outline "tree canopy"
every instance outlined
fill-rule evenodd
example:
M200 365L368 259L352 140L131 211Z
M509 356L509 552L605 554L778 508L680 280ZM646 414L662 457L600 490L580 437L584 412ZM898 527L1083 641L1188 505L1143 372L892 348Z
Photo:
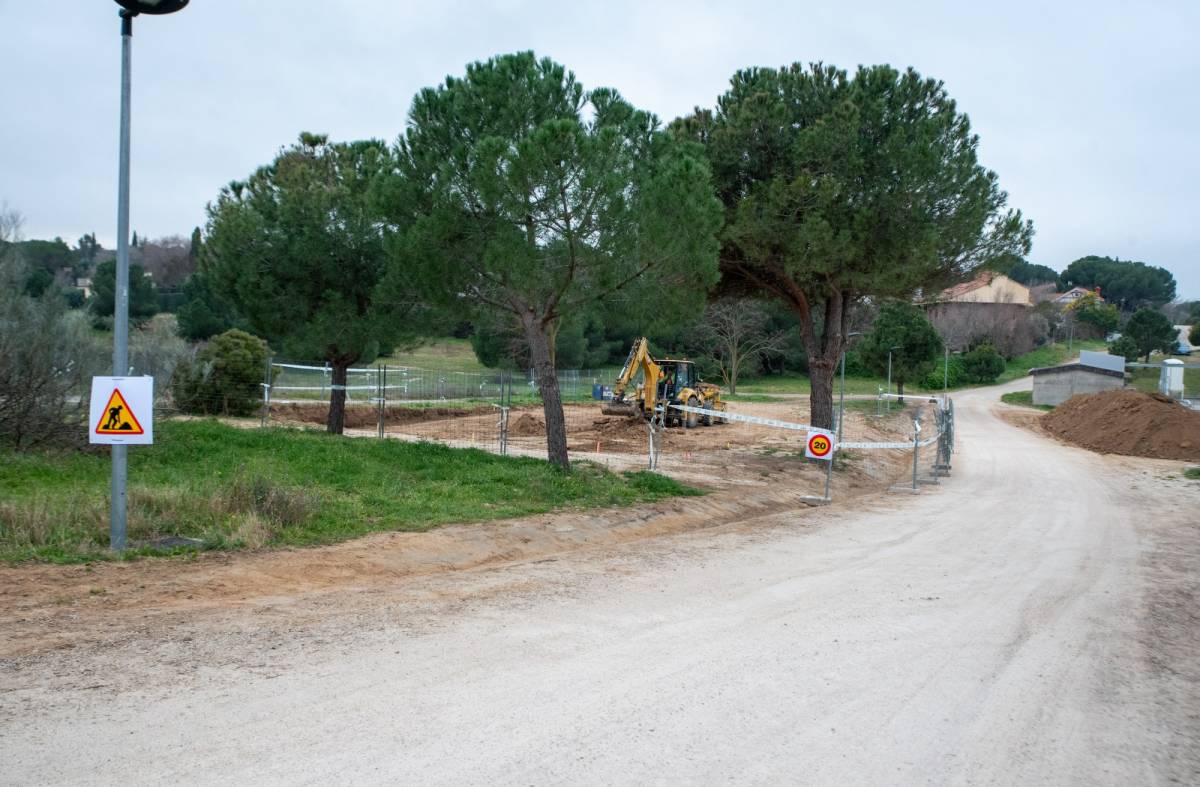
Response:
M992 268L1019 283L1029 286L1041 284L1058 284L1059 274L1056 270L1045 265L1035 264L1019 257L1003 257Z
M890 357L890 375L902 396L906 382L923 379L933 368L936 360L943 350L942 339L921 309L906 301L897 301L884 304L871 328L856 347L860 362L871 371L880 376L888 374Z
M346 375L349 365L364 359L370 361L406 336L409 302L376 298L377 287L386 267L381 226L370 206L369 192L376 176L390 166L391 155L386 145L378 140L331 144L325 136L304 133L297 144L280 152L272 164L262 167L246 180L230 183L208 209L208 222L201 262L202 275L246 320L254 331L284 353L300 359L323 359L331 365L333 388L327 426L330 432L342 433Z
M132 320L143 320L154 315L159 309L158 295L152 280L140 265L131 264L129 268L129 315ZM115 309L115 295L116 263L114 259L99 263L93 276L92 297L89 305L92 312L100 317L112 317Z
M1158 352L1169 354L1176 350L1178 342L1178 331L1166 316L1152 309L1142 308L1129 317L1123 329L1123 336L1129 337L1136 345L1138 353L1148 361L1151 353Z
M1099 256L1086 256L1073 261L1059 276L1059 289L1066 290L1077 286L1089 289L1100 288L1100 293L1107 301L1116 305L1123 311L1130 312L1144 306L1160 306L1172 300L1176 293L1176 283L1172 274L1164 268L1152 266L1146 263Z
M1008 203L995 174L978 164L978 139L941 82L885 66L862 67L852 75L827 65L739 70L714 110L701 110L673 125L679 135L702 142L708 152L718 195L727 210L720 260L724 287L778 298L796 312L807 351L812 388L811 420L826 429L832 425L832 375L845 342L851 305L863 299L910 299L918 290L944 286L976 266L1006 255L1026 255L1033 229Z
M586 90L564 66L524 51L469 65L465 77L449 77L439 87L422 90L413 101L407 130L397 143L394 177L384 180L379 194L393 232L393 290L416 293L441 308L481 324L506 324L525 338L545 409L549 460L568 467L564 421L554 368L557 336L567 318L599 300L620 311L650 301L660 315L701 309L706 291L717 280L716 239L722 208L713 198L708 169L699 150L662 132L654 115L636 109L610 88Z

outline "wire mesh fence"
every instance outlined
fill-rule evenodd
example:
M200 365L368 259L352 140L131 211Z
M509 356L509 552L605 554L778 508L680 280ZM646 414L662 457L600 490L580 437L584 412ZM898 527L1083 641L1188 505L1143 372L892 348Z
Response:
M568 451L572 461L591 461L619 471L651 469L694 480L757 483L782 468L815 499L827 499L846 484L913 485L910 458L916 454L917 486L934 482L949 471L949 450L935 435L952 434L952 402L938 398L855 396L846 399L844 416L835 429L840 444L832 462L806 460L805 445L810 433L808 396L730 398L727 417L696 417L690 429L685 412L675 412L664 423L602 412L603 400L617 370L563 370L558 373ZM345 385L344 431L350 436L431 442L458 448L474 448L507 455L547 458L546 418L534 376L526 372L433 370L389 364L349 369ZM271 360L258 390L235 403L222 399L201 403L206 413L253 417L257 424L324 429L335 384L329 366ZM182 412L165 384L156 389L156 416L165 418Z

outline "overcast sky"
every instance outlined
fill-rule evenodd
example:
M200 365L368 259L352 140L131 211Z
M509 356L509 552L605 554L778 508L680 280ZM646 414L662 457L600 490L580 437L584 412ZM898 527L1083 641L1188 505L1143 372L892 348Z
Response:
M204 207L224 184L267 162L302 130L328 133L335 139L396 138L415 92L494 54L531 48L570 67L586 87L610 86L667 121L699 105L711 106L738 67L820 60L845 68L884 62L942 79L981 136L981 158L1037 229L1031 260L1057 269L1088 253L1143 260L1172 270L1184 297L1200 299L1200 158L1195 145L1200 119L1200 2L975 3L651 2L405 2L401 0L197 0L176 16L136 19L134 45L132 227L142 235L186 234L205 221ZM107 248L115 242L119 50L118 6L108 0L0 0L0 66L5 77L0 135L0 199L26 216L25 237L76 237L93 230Z

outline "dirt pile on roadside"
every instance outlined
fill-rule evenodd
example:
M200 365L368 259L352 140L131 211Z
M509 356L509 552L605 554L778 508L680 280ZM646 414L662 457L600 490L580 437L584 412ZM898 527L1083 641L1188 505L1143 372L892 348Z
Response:
M1042 426L1049 432L1066 441L1097 452L1165 459L1200 461L1200 413L1194 412L1161 394L1149 394L1129 389L1123 389L1094 394L1076 395L1043 417Z

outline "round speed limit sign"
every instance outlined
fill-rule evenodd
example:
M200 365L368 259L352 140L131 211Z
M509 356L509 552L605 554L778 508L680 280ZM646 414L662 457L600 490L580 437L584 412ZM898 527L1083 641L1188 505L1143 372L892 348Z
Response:
M834 447L834 438L832 433L824 432L809 432L806 448L806 457L814 459L831 460Z

